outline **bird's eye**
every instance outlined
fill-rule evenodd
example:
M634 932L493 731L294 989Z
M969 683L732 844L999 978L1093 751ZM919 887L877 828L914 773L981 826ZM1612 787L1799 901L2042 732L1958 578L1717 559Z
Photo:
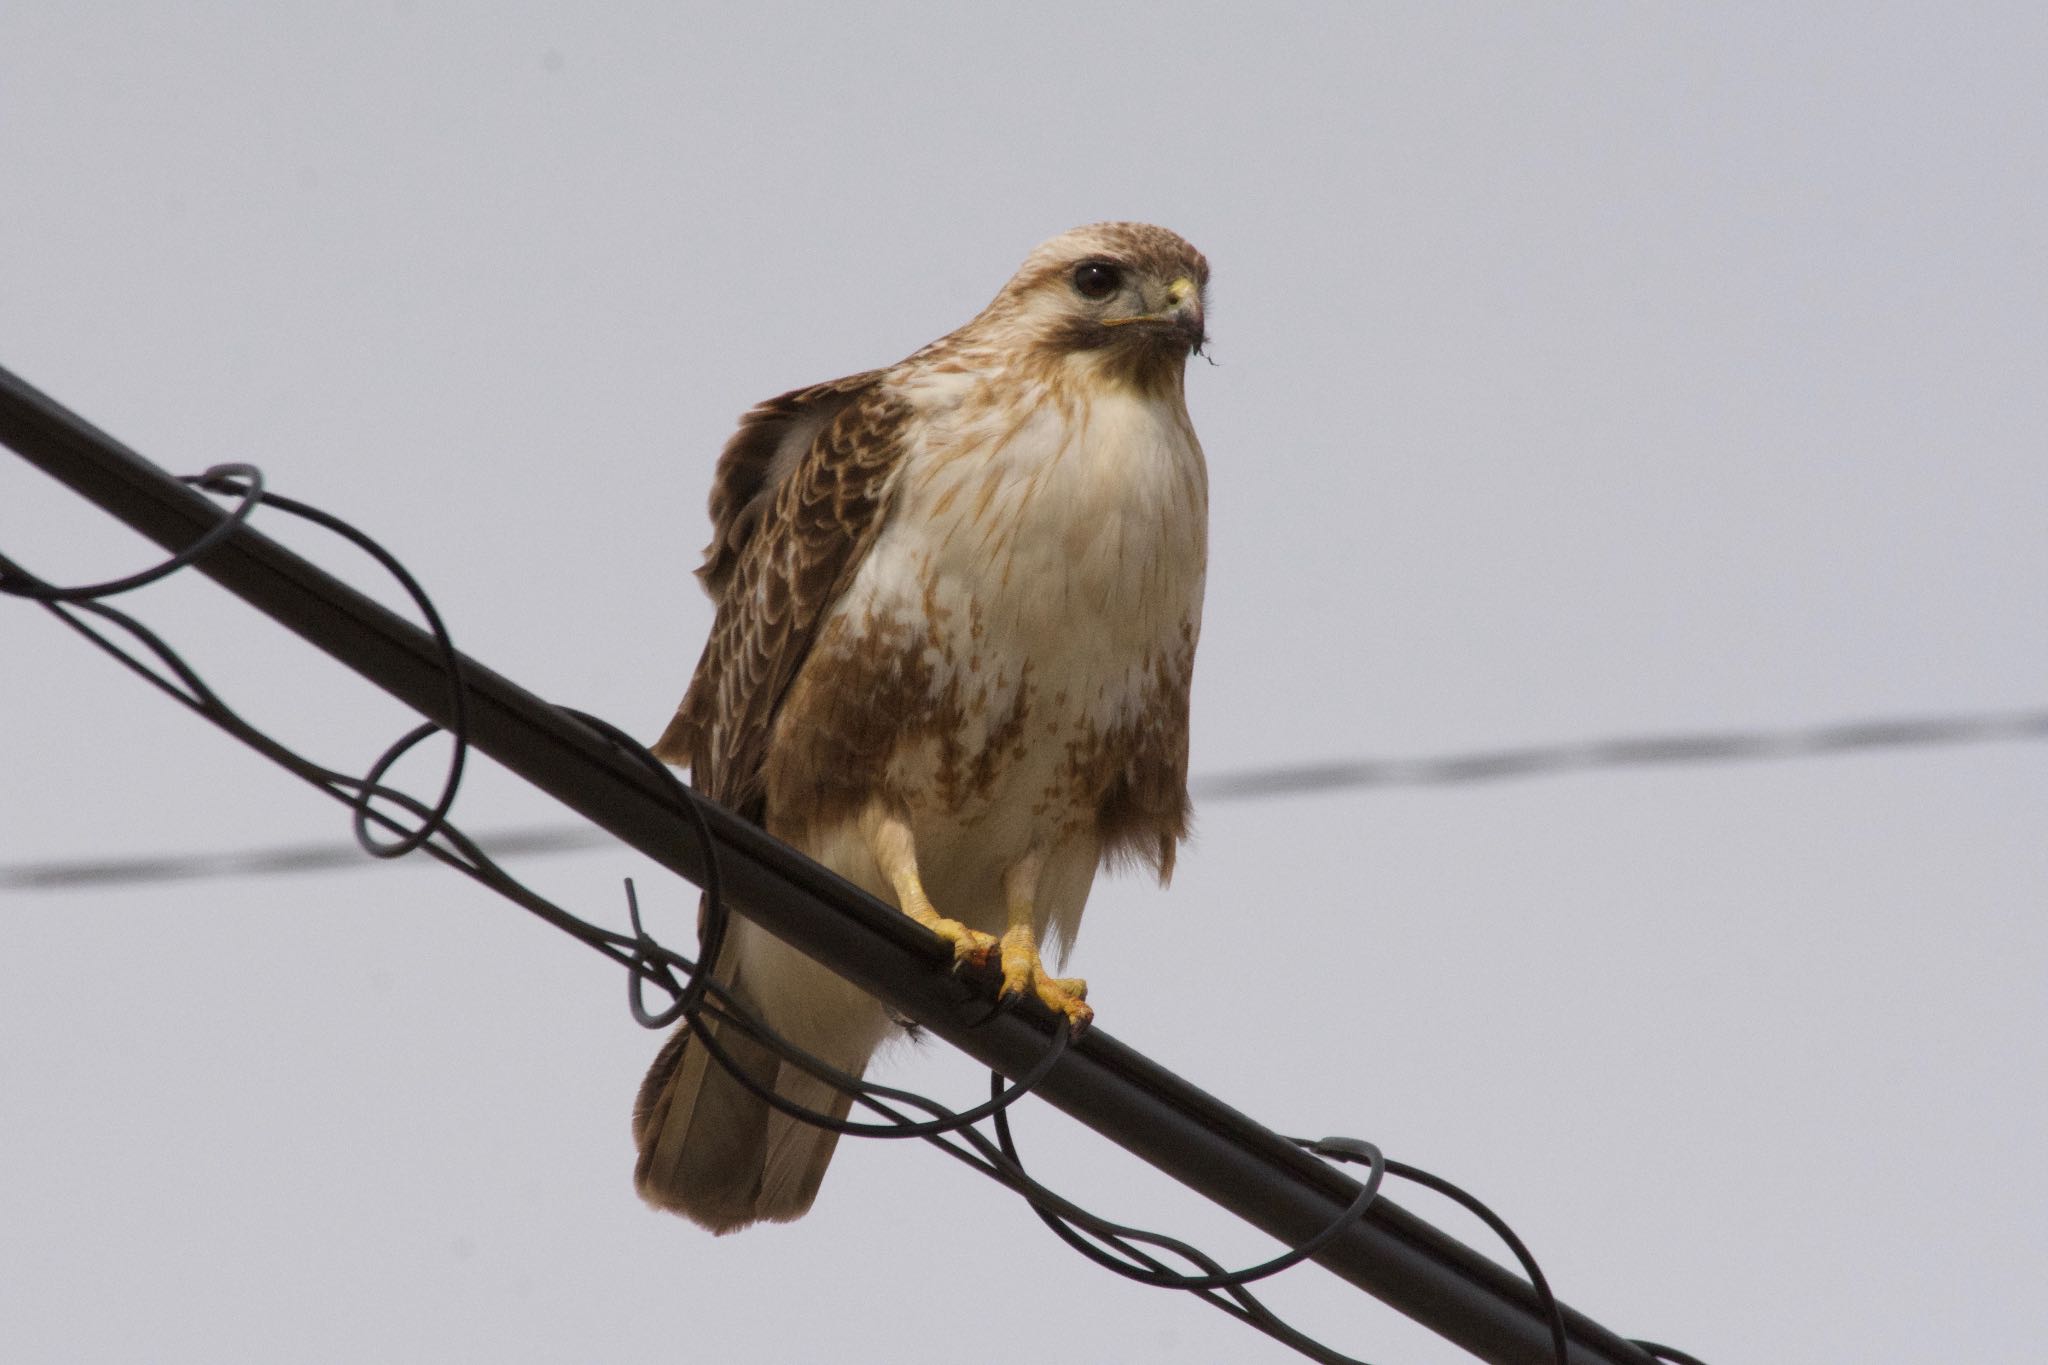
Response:
M1086 262L1076 267L1073 276L1074 287L1083 297L1093 300L1100 300L1108 297L1119 289L1123 280L1122 272L1117 266L1102 262Z

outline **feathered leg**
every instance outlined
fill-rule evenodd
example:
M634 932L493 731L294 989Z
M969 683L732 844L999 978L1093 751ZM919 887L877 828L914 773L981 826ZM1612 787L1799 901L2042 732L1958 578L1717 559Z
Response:
M933 906L924 889L918 869L913 832L906 821L878 805L871 806L862 819L862 831L882 875L894 892L902 912L953 946L956 963L980 969L995 960L1000 950L997 938L940 914Z

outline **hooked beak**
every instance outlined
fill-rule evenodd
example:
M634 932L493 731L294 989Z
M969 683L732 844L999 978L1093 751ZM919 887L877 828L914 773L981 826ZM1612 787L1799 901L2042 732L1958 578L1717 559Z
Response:
M1205 326L1201 293L1194 280L1187 276L1179 276L1168 285L1168 298L1176 328L1187 338L1190 351L1199 352L1205 339Z
M1205 328L1200 290L1191 276L1179 276L1169 283L1165 297L1166 307L1158 311L1133 317L1102 319L1103 326L1147 325L1147 330L1158 329L1167 332L1186 344L1188 351L1199 351L1205 339Z

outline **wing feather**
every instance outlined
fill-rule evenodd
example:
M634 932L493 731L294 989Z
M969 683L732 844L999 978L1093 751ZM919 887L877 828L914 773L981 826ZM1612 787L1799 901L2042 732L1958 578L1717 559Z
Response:
M748 818L761 820L767 750L775 718L831 607L841 595L882 525L910 410L882 385L879 371L784 395L754 408L724 452L711 499L716 532L699 575L718 607L711 633L685 698L653 752L670 763L689 763L697 789Z
M775 491L810 450L827 425L856 398L879 381L882 371L869 371L790 392L762 402L745 414L720 456L709 501L714 534L697 575L713 601L722 601L740 556L772 504Z

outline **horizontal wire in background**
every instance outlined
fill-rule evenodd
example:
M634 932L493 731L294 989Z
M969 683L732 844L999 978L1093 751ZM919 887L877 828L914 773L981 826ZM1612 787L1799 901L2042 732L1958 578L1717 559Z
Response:
M1356 788L1450 785L1604 769L1821 756L1880 749L2048 739L2048 709L2013 712L1881 719L1796 729L1656 735L1464 753L1405 760L1368 760L1254 770L1208 778L1195 786L1196 794L1208 800L1242 799Z
M1245 800L1359 789L1446 786L1620 768L1815 757L1875 750L2048 739L2048 709L2009 712L1882 719L1795 729L1669 734L1431 756L1256 768L1195 779L1190 790L1203 801ZM0 891L30 891L328 871L372 865L355 844L336 842L181 855L142 856L0 865ZM595 828L551 825L485 834L476 841L491 857L540 856L615 847L615 840Z

